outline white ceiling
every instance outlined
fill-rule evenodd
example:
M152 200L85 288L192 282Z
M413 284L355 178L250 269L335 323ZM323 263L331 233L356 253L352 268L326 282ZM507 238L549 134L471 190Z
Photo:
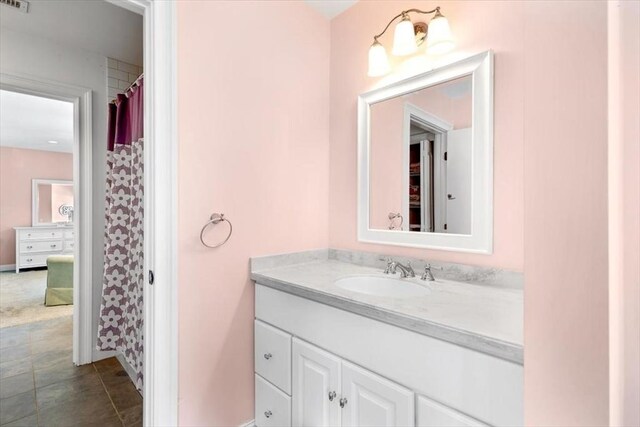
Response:
M331 19L337 16L355 4L359 0L303 0L317 10L327 18Z
M29 13L22 13L8 6L0 5L0 25L5 28L46 38L54 42L87 50L106 56L141 66L143 57L143 29L142 16L102 0L85 1L71 0L29 0Z
M73 149L73 103L56 100L14 92L0 90L0 146L71 153ZM49 140L58 141L57 144L48 143Z

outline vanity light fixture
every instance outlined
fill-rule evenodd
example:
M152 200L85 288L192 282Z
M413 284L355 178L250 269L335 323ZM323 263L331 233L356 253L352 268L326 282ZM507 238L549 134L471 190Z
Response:
M400 22L395 27L392 53L396 56L405 56L415 53L420 45L426 41L427 53L441 54L450 51L454 46L450 28L447 19L440 13L440 6L428 11L417 9L409 9L404 11L392 18L381 33L374 36L374 41L369 50L369 64L368 75L373 78L387 74L390 70L386 49L378 40L389 28L393 22L400 18ZM409 13L424 14L434 14L427 27L426 23L419 22L414 24L411 20Z

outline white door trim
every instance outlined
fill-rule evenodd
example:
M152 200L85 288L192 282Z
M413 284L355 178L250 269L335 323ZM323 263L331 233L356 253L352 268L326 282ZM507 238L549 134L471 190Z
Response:
M144 24L144 58L145 114L144 184L145 188L144 249L145 276L144 295L144 426L178 426L178 346L177 331L178 321L177 288L177 130L177 81L176 2L163 0L107 0L114 4L142 15ZM149 286L149 270L154 272L155 283Z
M73 326L73 362L78 365L91 363L95 338L92 328L93 311L92 246L92 96L91 89L48 80L33 76L2 71L0 75L0 87L3 89L72 102L74 106L74 145L73 168L74 192L74 285L73 299L74 303Z

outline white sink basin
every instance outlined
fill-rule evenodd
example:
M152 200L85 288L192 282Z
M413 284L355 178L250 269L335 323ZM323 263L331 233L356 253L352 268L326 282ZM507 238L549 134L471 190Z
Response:
M399 298L404 298L424 296L431 294L430 289L424 285L413 282L420 279L401 279L393 277L372 276L355 276L342 278L336 281L335 285L343 289L368 295Z

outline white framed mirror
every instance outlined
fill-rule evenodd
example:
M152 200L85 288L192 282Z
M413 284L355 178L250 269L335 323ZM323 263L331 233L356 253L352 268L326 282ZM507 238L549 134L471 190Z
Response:
M361 95L358 100L358 239L363 242L491 254L493 241L493 56L491 50Z
M39 179L32 179L32 226L49 226L55 224L59 224L64 225L73 223L74 197L74 192L73 181L65 180Z

